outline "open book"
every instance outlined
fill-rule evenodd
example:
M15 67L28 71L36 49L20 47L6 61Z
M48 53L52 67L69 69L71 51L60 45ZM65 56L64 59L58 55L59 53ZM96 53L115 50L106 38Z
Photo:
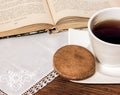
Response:
M87 27L87 23L88 19L92 14L98 10L105 8L111 7L115 6L115 3L110 3L111 0L0 0L0 37L15 35L20 34L27 33L35 31L42 30L53 32L57 32L61 31L65 29L72 28L78 28ZM112 0L114 1L116 0ZM118 4L117 2L116 4Z

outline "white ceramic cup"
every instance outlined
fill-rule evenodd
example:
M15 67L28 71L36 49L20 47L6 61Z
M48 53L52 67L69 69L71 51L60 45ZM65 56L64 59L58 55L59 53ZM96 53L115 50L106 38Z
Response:
M88 23L88 27L91 41L94 53L95 53L95 55L98 59L100 63L101 64L107 66L116 67L120 67L120 44L114 44L103 41L97 37L93 34L92 29L96 24L105 20L110 20L112 19L116 20L120 20L120 7L115 7L117 8L110 8L104 9L100 11L99 11L93 15L90 19ZM120 68L119 69L120 71Z

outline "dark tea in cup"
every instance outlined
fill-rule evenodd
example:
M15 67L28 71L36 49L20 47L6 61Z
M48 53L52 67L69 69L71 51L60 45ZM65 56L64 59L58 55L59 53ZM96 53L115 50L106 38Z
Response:
M106 42L107 42L115 44L120 44L120 20L107 20L100 22L95 25L94 26L92 30L93 34L98 38Z

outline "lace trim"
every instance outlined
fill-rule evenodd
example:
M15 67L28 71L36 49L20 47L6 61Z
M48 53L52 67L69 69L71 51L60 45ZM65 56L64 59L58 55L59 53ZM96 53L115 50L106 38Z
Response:
M0 91L0 95L8 95L5 93L1 90Z
M58 75L59 74L55 71L53 71L46 76L33 86L24 93L21 95L32 95L36 93L41 89L47 85L49 83L55 79ZM0 95L8 95L6 93L0 90Z
M37 83L32 87L29 89L23 94L21 95L32 95L36 93L41 89L44 87L58 76L58 73L54 71L53 71L50 73L45 77Z

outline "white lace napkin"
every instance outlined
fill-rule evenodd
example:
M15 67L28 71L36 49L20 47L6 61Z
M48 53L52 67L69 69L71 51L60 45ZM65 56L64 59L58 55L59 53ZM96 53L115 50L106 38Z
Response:
M63 33L53 34L55 35L50 35L46 33L28 36L15 38L4 39L0 40L0 90L0 95L4 95L5 93L9 95L20 95L24 93L24 95L29 95L33 94L43 87L49 82L56 76L56 74L53 70L52 63L52 57L56 50L62 46L66 45L68 42L68 36L67 32L61 32Z

